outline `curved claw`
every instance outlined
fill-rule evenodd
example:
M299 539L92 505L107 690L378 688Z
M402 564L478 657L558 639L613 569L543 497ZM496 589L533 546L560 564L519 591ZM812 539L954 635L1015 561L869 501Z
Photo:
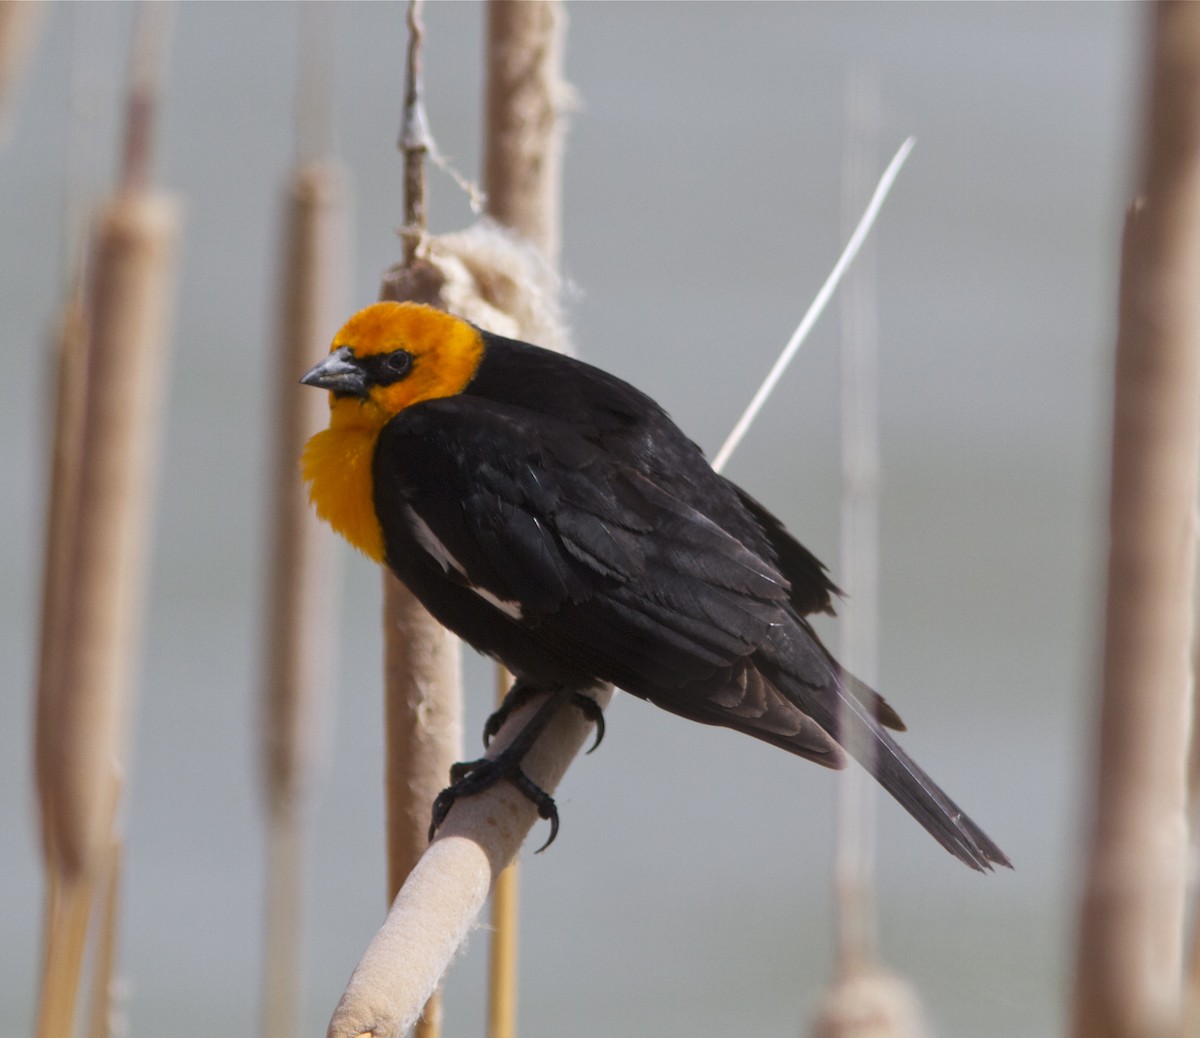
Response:
M491 741L514 711L523 706L542 691L516 680L496 710L489 716L485 722L483 733L483 740L485 748L489 746Z
M520 792L537 807L539 817L550 822L551 830L547 840L535 853L541 853L553 843L558 833L559 819L557 808L553 798L533 782L518 768L508 777Z
M508 746L493 759L487 758L456 764L450 769L451 784L436 797L433 804L429 838L432 839L459 797L481 793L502 779L508 779L524 797L536 807L540 817L551 823L550 835L538 852L545 850L556 838L559 826L558 812L554 800L522 771L520 765L526 754L560 708L571 701L598 730L589 754L601 743L605 729L602 711L595 699L560 685L551 689L533 687L518 680L495 712L488 719L483 730L486 745L514 711L534 697L545 694L546 698Z
M590 754L598 748L606 734L606 725L603 711L595 699L583 693L575 693L572 697L572 704L581 711L585 719L596 726L596 732L593 743L585 753Z
M556 839L559 826L558 812L553 798L533 782L519 767L519 759L506 760L503 756L495 760L485 758L473 761L456 763L450 770L451 784L436 797L433 804L428 839L432 841L454 804L461 797L482 793L503 779L508 779L522 795L537 807L538 816L551 822L550 836L537 852L544 850Z
M483 742L486 749L513 712L526 704L530 699L539 694L539 690L517 682L513 687L497 709L486 719L483 731ZM583 714L585 719L596 726L596 733L592 744L586 752L588 754L594 752L602 742L606 732L604 714L595 699L583 693L575 692L571 698L571 703Z

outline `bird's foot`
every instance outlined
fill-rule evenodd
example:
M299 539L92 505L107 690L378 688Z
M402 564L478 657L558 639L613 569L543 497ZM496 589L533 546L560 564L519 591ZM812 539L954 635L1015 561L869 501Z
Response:
M492 739L512 714L537 696L544 693L544 689L517 680L506 695L497 710L488 717L484 725L483 742L485 747L489 746ZM590 754L599 746L604 737L606 730L603 711L593 697L581 692L572 692L571 703L580 710L586 720L596 725L596 733L592 744L586 752Z
M551 690L529 720L508 745L496 757L456 764L451 769L451 785L439 794L433 805L430 833L431 841L458 798L483 793L503 779L510 781L537 809L539 816L551 822L550 836L538 852L552 844L558 832L558 814L553 798L529 778L520 767L525 756L558 710L577 694L567 687L558 687ZM505 716L537 694L545 694L547 690L523 685L518 681L496 713ZM599 706L592 701L592 708L599 713Z
M554 799L529 778L520 768L522 754L512 754L507 750L495 759L485 758L453 765L450 772L451 784L438 795L433 805L429 840L433 838L454 804L460 797L478 795L506 778L536 807L540 818L548 820L551 826L550 835L538 853L550 845L556 837L559 825L558 813Z

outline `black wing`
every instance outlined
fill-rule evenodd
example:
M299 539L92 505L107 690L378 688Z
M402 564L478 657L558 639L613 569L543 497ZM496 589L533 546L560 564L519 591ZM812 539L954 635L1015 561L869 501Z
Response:
M528 415L503 403L462 396L413 407L387 426L376 455L376 497L385 531L403 529L413 533L404 545L433 554L453 581L464 582L487 598L511 604L532 632L543 629L570 608L591 602L613 603L613 612L627 618L629 640L689 647L710 667L725 666L755 649L787 594L787 583L774 567L699 511L642 473L614 460L614 454L588 439L571 424ZM695 677L695 662L684 670Z
M792 589L774 560L798 559L810 585L804 602L819 607L831 588L819 564L775 523L762 528L762 506L746 505L677 430L629 430L627 435L662 444L675 469L613 442L586 421L560 419L500 401L463 395L414 406L393 419L382 432L374 466L375 496L389 563L435 616L477 648L502 660L521 677L562 681L603 679L684 717L733 728L828 766L841 767L845 756L836 740L845 700L851 722L874 748L867 762L880 782L950 851L977 870L1008 862L1000 850L906 755L879 725L900 725L890 708L838 666L793 605ZM763 550L758 536L734 536L750 522L769 545L787 537L783 548Z
M729 533L669 484L621 461L628 454L587 436L587 422L557 420L503 403L464 395L423 404L399 415L385 428L376 457L376 503L385 531L389 563L435 615L480 650L497 656L513 669L601 678L686 717L744 729L830 765L841 759L830 737L758 672L751 658L774 625L787 623L788 583L772 562ZM690 491L696 472L682 483Z

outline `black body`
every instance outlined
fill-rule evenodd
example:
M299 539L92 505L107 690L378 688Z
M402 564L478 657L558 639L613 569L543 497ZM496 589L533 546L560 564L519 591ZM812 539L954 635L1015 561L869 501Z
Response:
M486 352L477 374L461 394L412 405L391 419L380 434L374 461L374 500L384 533L387 563L436 618L477 649L498 659L529 685L583 687L601 679L689 719L733 728L827 766L844 764L838 733L843 702L873 748L872 770L884 787L952 853L977 870L1008 863L1002 852L899 748L883 727L903 727L892 709L863 684L841 671L803 617L830 608L835 589L821 564L752 498L718 474L655 402L628 384L592 366L528 345L484 333Z

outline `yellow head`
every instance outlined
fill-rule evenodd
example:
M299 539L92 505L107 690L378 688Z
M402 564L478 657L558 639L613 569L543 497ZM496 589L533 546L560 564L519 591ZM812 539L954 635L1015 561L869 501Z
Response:
M330 390L331 424L309 440L302 455L302 472L318 515L371 558L382 562L384 553L382 532L374 510L372 468L375 443L382 427L403 409L426 400L456 395L468 385L483 358L484 346L480 332L468 323L431 307L410 303L381 302L355 313L334 338L329 356L303 376L301 383Z

